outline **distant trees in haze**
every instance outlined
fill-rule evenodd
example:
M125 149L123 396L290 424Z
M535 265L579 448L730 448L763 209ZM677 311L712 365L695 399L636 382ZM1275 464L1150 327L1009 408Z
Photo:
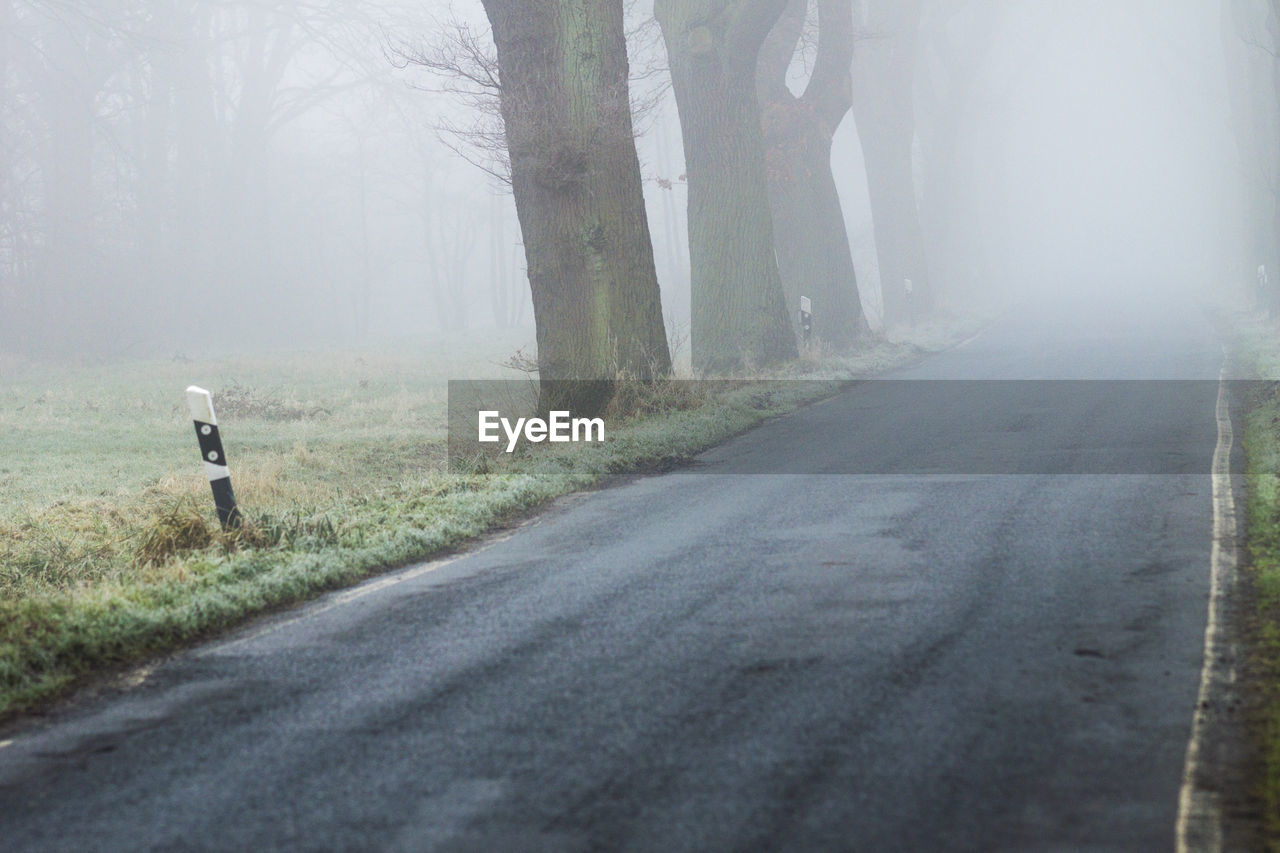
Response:
M490 303L494 324L501 328L510 328L520 325L524 319L526 279L522 272L523 266L519 244L509 239L506 231L501 200L496 194L489 197L489 235Z
M687 205L687 234L669 214L661 224L667 266L688 264L692 360L701 372L735 371L796 357L799 297L813 299L816 335L827 348L848 347L868 330L831 163L837 128L852 114L864 149L887 323L907 321L903 280L911 278L917 315L930 306L929 253L957 207L942 177L965 99L916 126L914 62L922 8L941 0L655 0L654 21L638 26L625 1L479 0L474 11L492 24L451 30L428 16L444 6L377 0L84 0L0 0L0 348L38 354L269 343L278 337L363 340L375 326L391 281L416 291L423 327L510 326L534 315L541 367L548 377L650 376L669 370L669 353L634 137L647 127L633 116L671 90L680 116L681 144L667 139L663 165L661 210ZM423 63L467 81L478 97L445 107L410 85L397 45L452 37L453 50ZM423 128L449 124L496 157L474 158L510 184L519 230L509 201L464 184ZM925 154L924 186L915 186L916 151Z
M914 88L918 36L923 0L861 0L863 36L854 50L853 107L866 170L879 267L884 316L886 323L902 322L914 314L930 310L933 297L914 177L913 152L916 135ZM905 282L912 282L909 296Z
M0 0L0 62L4 81L2 110L4 158L3 220L0 224L0 246L5 270L0 285L0 323L12 330L18 318L40 318L22 342L31 347L58 347L64 338L91 332L79 319L81 301L96 304L101 294L78 291L101 260L95 257L97 221L112 218L96 206L94 159L97 103L116 94L108 87L126 68L128 58L109 28L123 17L97 5L62 12L70 21L38 16L30 5ZM113 222L118 240L134 236L120 232L121 223Z
M464 183L446 168L424 175L417 163L448 154L419 133L429 109L386 56L389 34L421 31L427 20L419 3L376 0L81 0L0 0L0 350L36 355L166 353L244 345L313 344L365 340L377 322L421 329L454 324L437 319L424 234L423 181L431 181L441 197ZM488 320L486 275L467 270L463 296L474 323ZM393 297L420 313L413 327L386 309ZM518 317L527 295L500 313Z
M984 65L1000 33L1001 18L1009 6L1006 0L928 0L921 11L919 55L915 77L916 134L920 158L918 198L931 284L935 298L959 284L975 285L970 276L994 273L990 264L974 256L980 244L972 210L973 202L961 182L965 172L961 158L963 133L974 112L1005 93L989 91L990 82L981 79Z
M810 17L808 0L791 0L763 44L757 66L757 80L766 150L766 164L778 262L790 315L796 319L801 295L812 298L815 308L813 333L825 344L844 349L868 331L862 311L847 229L831 165L833 136L852 105L851 66L855 37L852 0L817 0L814 6L817 41L811 72L799 96L788 87L788 76Z
M1236 142L1245 195L1245 219L1248 224L1247 246L1253 255L1240 274L1243 279L1252 276L1254 265L1264 264L1269 272L1269 291L1258 294L1261 301L1273 314L1280 313L1280 0L1222 0L1222 29L1228 77L1233 134Z

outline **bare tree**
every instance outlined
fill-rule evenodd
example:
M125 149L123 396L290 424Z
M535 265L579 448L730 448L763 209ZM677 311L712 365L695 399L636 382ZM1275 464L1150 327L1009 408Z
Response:
M393 59L402 66L415 65L431 71L433 82L414 84L419 90L447 95L463 108L464 118L440 114L434 119L438 139L455 153L496 180L499 184L509 186L511 182L510 165L500 105L501 88L497 54L490 34L478 31L468 22L452 18L434 25L435 36L429 44L417 46L402 45L393 52Z
M490 34L455 16L432 22L433 38L425 44L401 44L391 52L391 59L401 67L418 66L431 72L431 82L414 84L423 91L448 95L462 109L462 116L443 114L434 117L438 139L457 155L495 179L499 185L511 186L510 164L500 104L501 89L498 56ZM647 119L654 114L667 89L667 70L653 49L659 37L654 20L639 13L637 0L624 0L629 76L628 94L631 107L633 129L639 133ZM632 56L640 56L640 63L632 62Z

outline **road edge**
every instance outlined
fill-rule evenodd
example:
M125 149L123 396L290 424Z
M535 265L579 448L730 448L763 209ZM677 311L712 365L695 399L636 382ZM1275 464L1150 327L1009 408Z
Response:
M1227 393L1227 367L1225 362L1219 374L1219 388L1215 412L1218 434L1211 468L1213 515L1210 567L1210 589L1200 682L1185 759L1182 783L1180 787L1175 849L1180 853L1191 851L1221 851L1223 844L1223 808L1221 787L1206 766L1206 746L1216 728L1228 724L1227 712L1233 705L1237 675L1238 645L1226 630L1230 605L1237 585L1239 561L1236 510L1231 464L1234 436Z

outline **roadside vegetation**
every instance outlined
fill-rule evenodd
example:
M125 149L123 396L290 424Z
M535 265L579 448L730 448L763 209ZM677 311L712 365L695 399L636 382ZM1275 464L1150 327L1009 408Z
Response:
M1241 378L1260 380L1239 403L1243 404L1242 440L1246 466L1246 533L1241 578L1245 590L1242 620L1247 647L1245 681L1252 687L1247 702L1248 723L1259 763L1258 793L1263 807L1264 828L1270 850L1280 850L1280 334L1275 323L1252 318L1235 320L1236 335L1235 372Z
M757 423L834 392L842 380L884 371L955 343L978 327L976 322L933 322L896 339L871 338L851 355L839 358L810 355L763 378L820 380L771 386L669 382L627 386L609 411L607 441L587 452L533 452L469 474L447 472L445 427L448 378L520 378L517 337L445 340L418 350L277 354L198 361L183 359L74 367L0 363L0 660L0 720L48 700L85 677L193 642L260 613L357 581L381 570L448 552L556 497L618 474L669 468ZM181 391L192 381L211 388L245 525L230 534L218 529Z

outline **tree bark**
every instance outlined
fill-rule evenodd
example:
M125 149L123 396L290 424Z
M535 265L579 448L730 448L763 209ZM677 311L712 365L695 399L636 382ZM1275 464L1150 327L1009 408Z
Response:
M762 43L783 10L786 0L655 0L655 15L663 31L682 128L688 184L691 285L691 343L694 368L706 373L779 362L798 355L775 256L760 114L755 87L756 62Z
M768 183L778 264L790 317L797 324L800 295L810 297L813 305L813 334L824 343L844 349L867 329L860 303L848 235L831 166L832 138L851 105L850 65L853 52L852 0L818 0L819 45L814 67L802 96L794 96L785 81L807 14L807 0L792 0L764 43L757 68L757 87L761 105Z
M630 112L622 0L484 0L499 57L501 109L511 163L512 185L523 236L534 308L541 390L540 408L566 408L589 415L607 404L612 381L619 373L643 379L669 372L670 362Z
M916 41L920 15L920 0L865 0L868 7L866 22L868 37L860 42L854 56L853 111L864 156L879 266L885 324L898 323L928 311L933 303L914 184L912 156L915 129L913 89ZM908 300L904 282L912 281L912 294Z

